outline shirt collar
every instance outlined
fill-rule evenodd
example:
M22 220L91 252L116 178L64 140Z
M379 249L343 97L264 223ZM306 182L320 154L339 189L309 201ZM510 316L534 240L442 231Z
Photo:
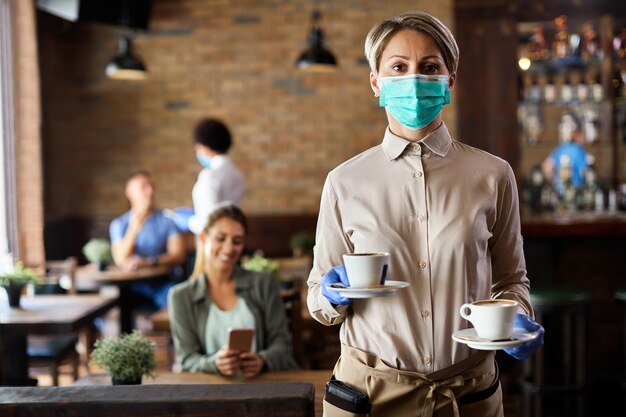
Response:
M228 156L224 154L218 154L211 158L211 168L218 168L224 165L228 159Z
M193 291L193 301L198 302L203 300L206 298L207 290L207 280L206 275L202 272L195 280ZM245 271L240 268L241 267L236 267L234 272L235 288L236 293L238 293L242 290L250 287L250 282L246 275Z
M430 149L434 153L442 157L445 157L450 148L452 139L443 121L439 127L417 143L424 145ZM383 149L389 160L393 160L399 157L404 151L407 146L413 142L393 134L387 126L382 145Z

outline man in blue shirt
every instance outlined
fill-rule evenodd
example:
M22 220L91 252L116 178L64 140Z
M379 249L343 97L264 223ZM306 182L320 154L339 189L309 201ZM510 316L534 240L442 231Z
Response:
M154 186L148 173L143 171L132 174L129 178L126 185L125 193L130 205L130 210L113 220L110 226L110 237L112 244L112 253L116 265L125 270L132 270L143 267L161 265L182 265L185 259L184 241L173 220L161 210L154 208ZM156 285L152 284L134 284L133 291L138 295L149 299L158 310L166 305L169 288L175 283L172 277L168 283Z

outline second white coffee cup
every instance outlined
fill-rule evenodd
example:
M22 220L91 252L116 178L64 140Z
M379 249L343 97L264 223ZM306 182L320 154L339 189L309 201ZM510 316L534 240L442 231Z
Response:
M375 253L352 253L343 255L344 264L351 288L367 288L374 285L384 284L389 264L389 253L383 252L377 252Z
M475 329L478 337L491 341L496 340L509 339L512 334L518 304L515 300L499 299L492 299L490 300L480 300L469 303L463 304L460 309L460 315L465 319L471 322Z

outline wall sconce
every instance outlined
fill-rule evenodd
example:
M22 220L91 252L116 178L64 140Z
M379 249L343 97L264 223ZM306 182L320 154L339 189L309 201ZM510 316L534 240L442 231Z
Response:
M312 27L308 41L308 48L300 55L295 64L297 68L312 71L331 71L335 69L337 65L336 59L330 51L324 47L324 36L319 24L319 21L321 17L321 12L316 10L312 14Z
M118 80L144 80L147 76L147 70L143 62L134 55L132 49L132 42L130 38L126 36L120 36L118 43L118 52L105 67L105 72L108 78Z

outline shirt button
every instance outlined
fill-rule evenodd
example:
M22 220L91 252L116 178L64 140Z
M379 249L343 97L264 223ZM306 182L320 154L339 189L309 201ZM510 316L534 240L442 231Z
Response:
M419 264L418 264L421 269L425 269L427 266L427 262L425 261L420 261Z
M423 222L425 218L425 216L421 214L417 216L417 220L420 222Z
M430 364L431 362L431 358L428 356L424 356L423 359L424 364Z
M421 171L417 171L417 173L416 171L414 175L415 177L416 178L422 178L423 174Z
M425 309L421 311L421 315L423 318L427 318L429 315L429 311Z

